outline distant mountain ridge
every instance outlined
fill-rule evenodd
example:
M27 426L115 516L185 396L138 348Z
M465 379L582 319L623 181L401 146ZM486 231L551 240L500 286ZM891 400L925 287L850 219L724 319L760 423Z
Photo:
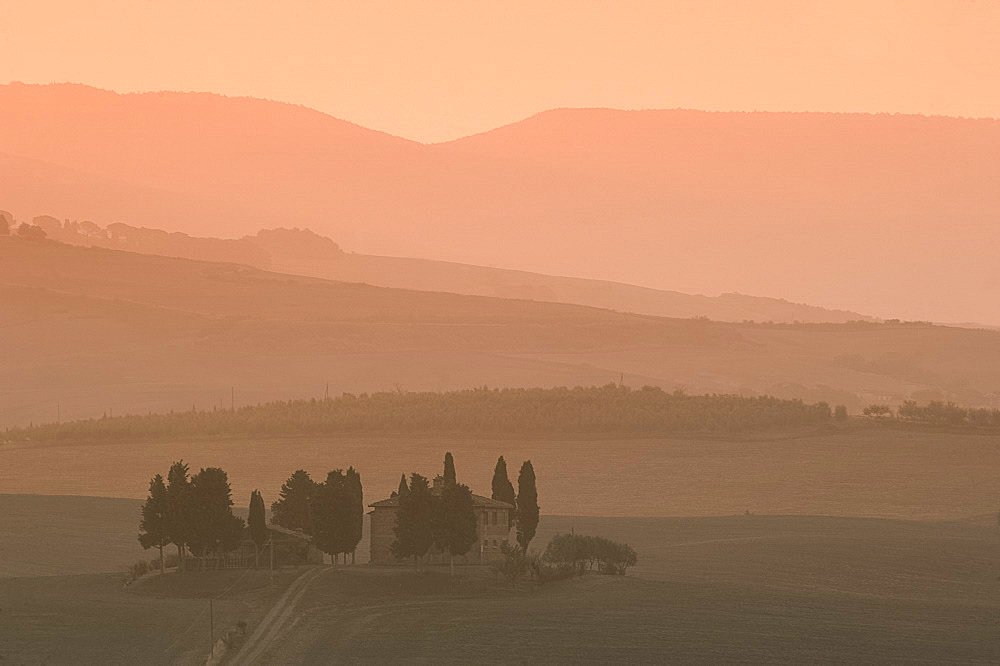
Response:
M44 228L49 237L65 243L208 261L227 261L285 273L382 286L440 292L578 304L640 314L682 318L703 317L720 321L760 321L818 323L875 320L854 312L828 309L771 298L728 293L713 297L653 289L605 281L544 275L535 273L422 259L353 254L343 251L335 241L305 229L266 229L239 239L204 238L117 223L102 228L92 222L60 221L50 215L35 216L31 222Z
M237 238L263 228L305 226L366 254L420 257L614 281L690 293L756 293L888 317L1000 324L1000 268L992 249L1000 245L1000 120L887 114L743 113L666 110L557 109L484 133L445 143L424 145L354 125L313 110L277 102L194 93L119 94L76 85L11 85L0 89L0 202L22 216L34 211L182 231L195 235Z

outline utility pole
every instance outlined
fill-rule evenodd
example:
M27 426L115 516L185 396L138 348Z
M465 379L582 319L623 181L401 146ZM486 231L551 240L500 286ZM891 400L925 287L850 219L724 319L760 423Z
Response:
M57 423L61 423L61 404L57 402Z
M327 382L324 396L325 400L329 400L329 382Z
M214 658L214 620L213 599L210 597L209 601L210 605L210 655Z

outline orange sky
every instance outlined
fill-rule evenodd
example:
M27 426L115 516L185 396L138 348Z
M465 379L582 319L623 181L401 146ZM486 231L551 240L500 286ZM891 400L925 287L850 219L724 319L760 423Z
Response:
M194 90L263 97L304 104L365 126L423 141L448 139L495 127L549 108L564 106L753 110L893 111L1000 118L1000 2L898 0L894 1L602 2L573 1L439 2L184 0L4 0L0 5L0 82L80 82L120 91Z

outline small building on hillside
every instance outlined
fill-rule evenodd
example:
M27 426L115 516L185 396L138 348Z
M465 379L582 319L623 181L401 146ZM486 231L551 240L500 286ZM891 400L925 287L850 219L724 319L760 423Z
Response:
M472 498L477 521L477 542L463 558L456 558L456 563L475 564L483 564L502 559L501 544L508 541L514 508L511 504L474 494ZM399 507L399 498L394 496L368 505L373 509L369 513L371 520L371 539L370 562L374 564L392 564L402 562L391 553L391 545L395 540L396 515ZM432 547L426 558L431 562L445 563L450 559ZM444 479L439 476L433 480L432 493L440 494Z
M274 539L276 564L320 564L329 563L330 557L314 546L311 541L311 537L300 530L292 530L270 522L267 526L269 538Z

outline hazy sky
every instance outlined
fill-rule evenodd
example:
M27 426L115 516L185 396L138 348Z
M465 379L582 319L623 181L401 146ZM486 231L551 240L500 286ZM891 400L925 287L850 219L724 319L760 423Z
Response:
M304 104L372 128L423 141L443 140L485 130L555 106L721 109L887 111L1000 117L1000 2L948 1L687 1L669 2L507 1L476 2L285 0L3 0L0 4L0 82L79 82L120 91L193 90L262 97Z

